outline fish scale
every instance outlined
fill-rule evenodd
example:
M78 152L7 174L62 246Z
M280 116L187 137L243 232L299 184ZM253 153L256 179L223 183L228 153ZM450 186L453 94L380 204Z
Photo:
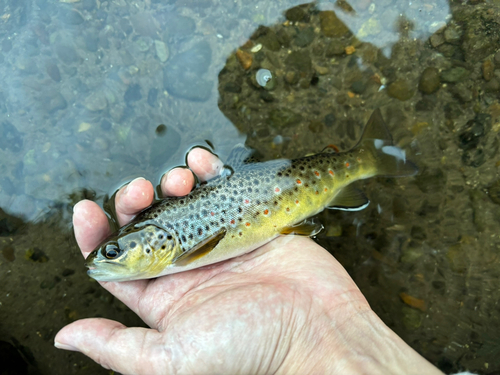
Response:
M328 148L318 154L292 160L277 160L259 163L248 162L249 150L241 147L234 149L228 160L230 174L222 175L198 187L185 197L168 197L156 203L141 213L129 224L123 227L92 252L87 261L90 276L103 281L117 281L156 277L161 275L188 270L228 259L248 252L283 234L315 235L323 226L306 219L322 211L325 207L348 210L364 209L369 201L362 193L352 188L351 183L357 180L379 175L394 176L408 176L416 173L416 167L404 157L404 152L392 144L392 139L386 129L379 111L375 111L367 125L363 136L357 146L348 152L337 153Z

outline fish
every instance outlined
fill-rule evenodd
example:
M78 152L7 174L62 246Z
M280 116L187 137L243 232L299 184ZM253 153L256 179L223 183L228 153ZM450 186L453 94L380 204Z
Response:
M204 184L200 184L185 197L167 197L156 202L141 212L128 224L123 226L92 251L86 260L89 276L99 281L124 281L153 278L206 266L245 254L282 235L316 236L323 228L322 224L310 218L327 208L350 211L362 210L370 203L365 194L351 185L355 181L376 176L398 177L415 175L418 170L415 164L407 159L405 151L395 145L378 108L372 114L357 145L347 152L336 152L333 147L326 147L321 153L290 160L282 159L260 162L252 160L251 150L241 145L234 148L226 161L224 173Z

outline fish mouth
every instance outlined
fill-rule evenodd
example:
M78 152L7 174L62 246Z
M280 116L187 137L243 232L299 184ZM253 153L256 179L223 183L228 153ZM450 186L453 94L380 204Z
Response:
M127 280L127 277L116 273L106 267L103 268L99 267L90 267L87 271L87 275L94 279L98 281L123 281Z

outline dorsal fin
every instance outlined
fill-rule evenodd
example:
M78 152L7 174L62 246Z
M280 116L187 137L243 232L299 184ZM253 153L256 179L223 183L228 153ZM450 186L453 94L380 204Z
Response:
M187 265L196 260L201 258L207 254L215 248L220 241L224 238L226 234L226 228L222 228L211 236L179 256L172 262L175 266L183 266Z
M363 192L350 186L347 186L340 191L334 198L330 203L327 208L331 209L335 209L347 211L356 211L361 210L367 207L370 202Z
M237 144L231 151L229 155L225 164L235 169L242 166L247 163L250 158L254 152L253 150L248 148L242 144Z
M287 234L291 234L310 237L315 235L319 233L324 227L321 223L317 223L310 219L306 219L306 220L294 225L283 228L280 233L285 235Z

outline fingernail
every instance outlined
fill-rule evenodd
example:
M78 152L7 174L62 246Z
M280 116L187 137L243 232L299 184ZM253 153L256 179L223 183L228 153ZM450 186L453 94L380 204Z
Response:
M136 181L141 180L145 180L145 178L141 177L139 177L133 180L128 184L127 185L122 193L127 194L128 190L130 185Z
M67 350L72 351L79 351L78 349L70 345L60 343L56 341L55 343L54 341L54 346L59 349Z

